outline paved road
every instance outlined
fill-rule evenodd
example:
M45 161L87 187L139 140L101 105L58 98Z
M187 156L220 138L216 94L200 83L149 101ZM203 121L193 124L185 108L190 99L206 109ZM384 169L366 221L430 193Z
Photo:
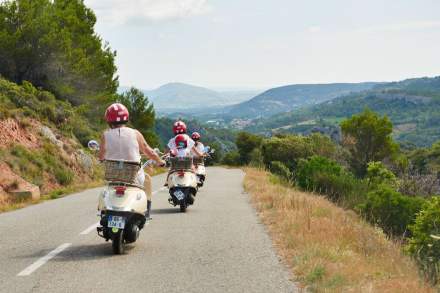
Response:
M93 225L98 221L96 214L96 201L99 188L0 215L0 292L266 292L295 292L294 284L289 281L289 273L278 260L269 239L242 189L243 175L241 171L210 167L206 185L197 196L195 205L190 207L185 215L167 203L168 193L160 188L164 181L163 175L154 178L154 190L159 190L154 197L153 220L142 232L139 241L122 256L112 255L111 245L96 235Z

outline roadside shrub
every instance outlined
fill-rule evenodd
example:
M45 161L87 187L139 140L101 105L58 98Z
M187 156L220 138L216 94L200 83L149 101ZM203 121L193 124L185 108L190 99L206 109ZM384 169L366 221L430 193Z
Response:
M40 150L30 150L20 145L15 145L11 147L8 154L3 154L1 157L15 172L30 182L41 187L44 182L44 173L52 174L58 183L65 186L71 184L74 180L74 173L67 167L68 163L59 153L55 145L45 142Z
M252 134L247 132L239 132L236 138L236 144L238 151L241 165L246 165L250 163L252 158L251 156L253 151L258 148L260 148L263 138L257 135Z
M306 140L304 136L291 135L283 137L276 137L269 139L265 140L262 145L262 150L263 160L266 167L270 169L271 162L276 161L285 162L285 164L291 171L295 170L296 166L298 162L301 158L307 158L314 154L313 153L312 149Z
M391 186L397 186L397 179L393 172L392 172L385 167L385 165L381 162L370 162L369 164L368 162L367 172L367 176L368 182L370 187L374 187L383 184L387 184Z
M308 136L296 135L288 135L270 138L264 141L262 145L262 151L263 161L266 167L270 167L271 162L276 161L284 162L284 163L293 173L300 159L307 159L314 155L328 158L334 160L336 160L340 158L341 149L328 137L317 133L315 133Z
M59 167L54 170L54 176L58 183L64 186L71 184L73 182L74 176L73 172L65 168Z
M282 178L282 179L290 182L292 179L292 174L289 169L288 167L281 162L277 161L275 161L271 163L270 170L273 174L277 175Z
M223 158L222 163L226 165L233 166L239 166L240 164L240 156L238 152L237 151L234 151L226 153L224 157Z
M348 172L340 165L336 162L320 156L313 156L307 160L303 159L299 161L295 175L296 183L303 189L327 195L332 200L340 203L348 207L352 207L361 201L365 190L363 182L361 180L357 180L352 174Z
M409 225L413 223L417 214L422 208L425 201L421 198L417 197L411 197L405 196L396 191L392 187L385 185L380 185L374 190L368 193L366 202L357 207L366 220L382 228L387 235L402 236L406 234Z
M249 164L253 167L260 168L264 168L264 164L262 154L261 152L261 148L255 148L251 153L250 158L250 162Z
M332 174L336 176L340 176L342 172L342 167L335 162L323 157L318 156L314 156L307 160L301 159L298 164L298 167L296 173L296 180L299 186L307 190L313 190L316 186L316 175L321 173Z
M406 248L409 253L411 254L418 263L424 273L427 280L434 284L438 284L440 280L440 238L439 240L440 232L440 197L434 197L429 201L428 201L424 208L417 216L414 224L410 225L410 228L412 235Z

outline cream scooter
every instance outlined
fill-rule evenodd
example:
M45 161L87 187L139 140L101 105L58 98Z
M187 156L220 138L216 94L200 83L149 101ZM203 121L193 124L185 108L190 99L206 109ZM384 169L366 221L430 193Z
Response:
M168 160L170 164L169 174L168 176L167 183L169 190L170 198L168 199L169 203L175 206L180 205L180 212L186 212L187 207L193 204L198 190L197 177L195 172L193 169L193 162L192 157L169 157Z
M206 179L206 176L205 157L200 157L202 158L194 158L194 161L197 179L197 184L199 188L203 186ZM211 149L208 145L204 148L204 152L209 159L211 156L215 151L215 149Z
M111 240L114 254L123 254L125 244L136 242L142 229L146 223L147 197L143 185L114 181L109 181L104 189L99 196L98 205L98 215L101 217L100 224L97 228L98 235L102 237L107 241ZM99 150L99 145L95 140L88 143L90 149L95 151ZM154 160L149 160L140 167L143 169L154 164ZM140 178L139 182L143 182L143 178ZM144 174L138 173L138 177ZM121 169L124 164L121 162Z

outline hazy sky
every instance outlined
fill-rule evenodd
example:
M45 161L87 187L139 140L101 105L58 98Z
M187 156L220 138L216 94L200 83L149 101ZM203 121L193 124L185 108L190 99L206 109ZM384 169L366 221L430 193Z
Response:
M93 8L98 16L97 32L118 52L117 61L121 85L132 85L146 89L156 87L168 82L176 81L211 87L263 88L294 83L381 81L397 80L412 77L440 75L440 0L85 0L86 4Z

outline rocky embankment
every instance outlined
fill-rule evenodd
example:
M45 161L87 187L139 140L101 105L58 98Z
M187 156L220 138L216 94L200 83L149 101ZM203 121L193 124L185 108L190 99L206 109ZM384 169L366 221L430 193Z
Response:
M27 118L20 119L12 118L0 119L0 206L10 203L25 200L38 200L42 194L45 194L57 189L81 183L82 184L93 181L96 177L95 162L91 155L87 154L76 140L62 136L57 130L44 125L35 119Z

